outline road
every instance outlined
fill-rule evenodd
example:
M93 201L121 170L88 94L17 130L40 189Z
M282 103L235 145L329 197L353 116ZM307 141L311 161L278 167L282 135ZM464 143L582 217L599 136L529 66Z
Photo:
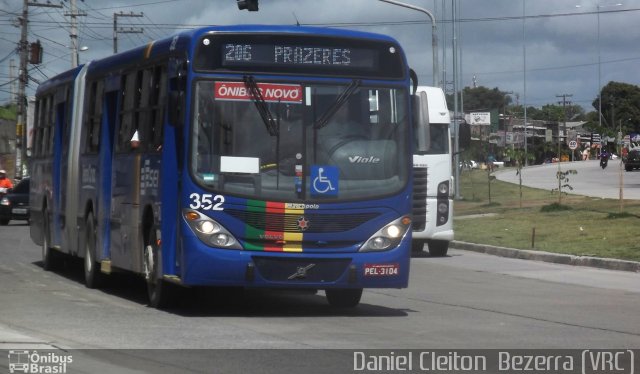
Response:
M226 351L225 372L245 372L261 361L260 373L283 372L284 363L304 365L288 349L324 349L333 352L321 355L326 361L323 368L345 373L336 363L349 362L341 349L439 349L520 348L524 349L581 348L640 348L640 274L509 259L452 249L448 258L412 258L410 287L406 289L366 290L359 308L348 310L330 309L321 291L318 295L294 293L250 291L240 296L221 290L190 290L177 308L166 312L146 307L143 280L120 274L102 291L84 288L80 262L69 260L59 271L47 272L40 267L40 249L29 240L28 226L13 223L9 226L0 226L0 350L61 348L66 349L181 349L147 359L154 351L82 351L91 358L85 372L99 368L103 372L176 372L204 370L202 357L189 357L193 352L184 349L260 349L238 361L228 360L240 351ZM7 365L0 354L0 372ZM213 351L206 357L215 357L221 351Z
M606 169L600 168L598 159L597 160L581 161L559 163L561 171L576 170L577 174L569 175L569 184L573 187L572 191L567 190L568 193L588 196L618 199L620 195L620 188L622 184L623 199L640 199L640 170L635 170L630 172L620 171L620 160L610 160ZM523 169L522 179L523 185L550 191L558 186L556 175L558 168L558 164L545 164L527 167ZM495 173L496 179L518 184L519 177L513 167L508 169L498 169Z

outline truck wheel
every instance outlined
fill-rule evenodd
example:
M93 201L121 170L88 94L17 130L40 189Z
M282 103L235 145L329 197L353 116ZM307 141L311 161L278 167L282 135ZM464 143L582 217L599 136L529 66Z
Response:
M412 239L412 254L422 254L424 249L425 241L420 239Z
M429 240L427 242L429 253L431 257L442 257L446 256L448 251L449 243L448 241L438 240Z

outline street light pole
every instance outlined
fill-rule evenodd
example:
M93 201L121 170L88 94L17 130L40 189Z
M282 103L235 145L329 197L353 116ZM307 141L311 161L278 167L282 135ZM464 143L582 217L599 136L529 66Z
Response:
M526 15L525 0L522 1L523 11L523 19L522 23L523 33L523 105L524 111L523 115L524 119L524 158L525 166L528 166L528 150L527 148L528 144L527 121L527 95L526 72L527 68L526 63Z
M600 35L600 4L597 4L597 43L598 65L598 109L599 123L599 127L598 131L602 131L602 108L601 101L602 103L601 80L601 58Z
M429 10L409 4L394 0L378 0L380 1L407 8L419 11L427 14L430 19L432 23L432 44L433 86L442 88L444 82L439 82L438 54L437 32L437 28L436 21L434 16Z
M602 125L602 97L601 74L601 54L600 31L600 9L604 7L613 7L622 5L622 3L613 4L607 5L600 5L599 2L596 6L597 10L597 43L598 65L598 104L599 126L599 131L601 131ZM614 124L611 125L614 126Z

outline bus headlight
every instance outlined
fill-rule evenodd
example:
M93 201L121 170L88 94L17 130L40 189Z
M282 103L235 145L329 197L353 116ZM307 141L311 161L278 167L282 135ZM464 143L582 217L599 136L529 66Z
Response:
M360 249L359 252L378 251L383 251L396 247L409 230L411 223L409 216L404 216L388 224L371 236Z
M227 231L224 227L214 220L196 211L188 209L183 210L183 217L197 237L204 243L210 246L229 249L242 249L239 243L231 233Z
M211 221L200 221L196 226L196 230L203 234L207 235L212 234L217 232L221 229L220 228L215 222Z

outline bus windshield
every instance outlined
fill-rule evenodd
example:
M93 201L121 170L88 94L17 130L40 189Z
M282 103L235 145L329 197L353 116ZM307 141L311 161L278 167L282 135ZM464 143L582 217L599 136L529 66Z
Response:
M249 84L244 81L219 81L201 80L196 83L193 107L193 127L191 143L191 172L200 185L217 193L275 201L301 201L332 202L365 199L393 194L401 190L407 182L408 144L407 92L403 89L367 86L357 81L340 85L260 82Z

